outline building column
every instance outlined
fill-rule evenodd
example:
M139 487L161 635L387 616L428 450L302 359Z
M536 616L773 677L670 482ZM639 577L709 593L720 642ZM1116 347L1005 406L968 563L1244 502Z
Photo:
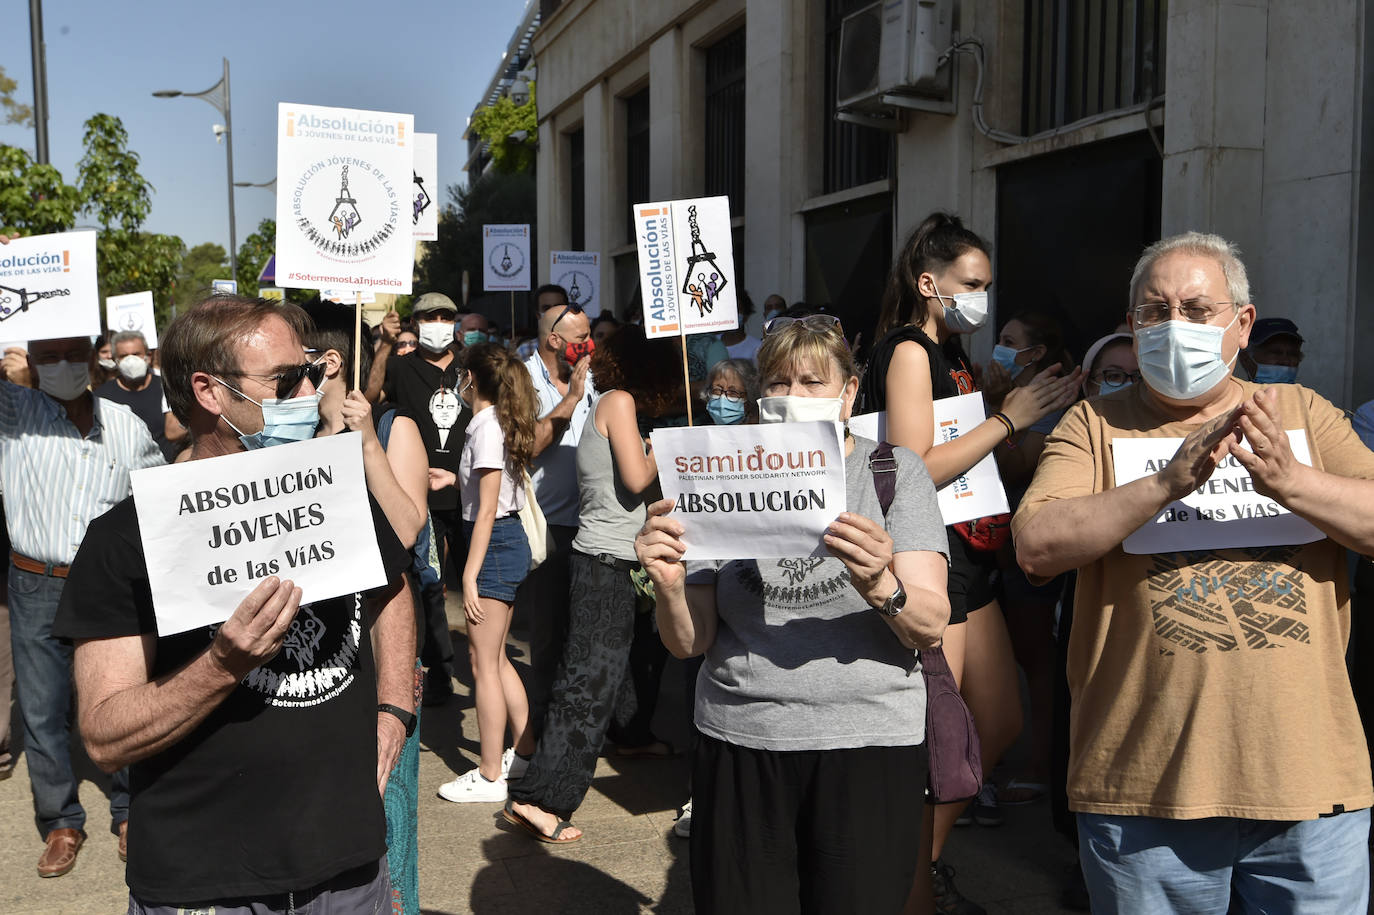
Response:
M650 50L650 200L678 199L683 194L685 161L684 148L684 122L685 96L688 89L681 30L674 27L652 42ZM628 205L650 201L627 201Z
M567 191L566 174L562 159L561 138L557 132L552 118L547 118L538 124L538 151L536 157L536 220L532 270L533 283L530 291L548 280L548 252L566 244L565 230L563 224Z
M614 197L612 190L612 107L607 85L603 80L586 90L582 96L584 149L584 226L586 250L601 253L600 275L597 281L603 303L614 303L613 274L608 258L608 253L614 234L610 221L614 208L608 204Z

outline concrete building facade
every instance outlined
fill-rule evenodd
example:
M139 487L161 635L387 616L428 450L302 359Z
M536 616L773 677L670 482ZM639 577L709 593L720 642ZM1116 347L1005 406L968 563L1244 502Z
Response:
M958 53L948 113L895 107L874 111L882 128L836 120L839 33L845 16L868 5L854 0L543 0L532 47L539 87L538 250L575 249L603 252L602 301L624 314L634 307L637 276L628 213L633 202L729 193L744 286L758 302L769 293L829 306L843 317L847 332L871 335L887 267L913 228L933 209L955 212L994 244L994 306L1002 319L1025 307L1056 310L1075 326L1079 349L1124 318L1130 269L1145 243L1188 228L1218 232L1241 245L1260 315L1291 317L1307 337L1301 379L1345 407L1374 397L1374 360L1363 359L1360 341L1373 338L1374 307L1360 307L1374 287L1374 182L1363 181L1374 143L1363 109L1370 84L1369 23L1360 0L884 0L884 9L906 3L951 16L954 37L979 39L984 67L973 53ZM994 334L986 329L971 342L974 358L986 359Z

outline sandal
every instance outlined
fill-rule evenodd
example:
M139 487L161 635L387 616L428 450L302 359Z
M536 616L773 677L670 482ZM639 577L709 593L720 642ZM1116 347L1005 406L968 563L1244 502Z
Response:
M508 822L525 830L542 843L559 845L572 843L581 840L582 835L572 838L562 838L562 833L572 825L568 820L559 820L552 835L546 835L534 824L528 819L514 810L512 801L507 800L502 812L503 818Z
M1022 780L1014 777L998 790L997 795L999 803L1004 806L1026 806L1039 802L1048 796L1049 788L1046 784Z

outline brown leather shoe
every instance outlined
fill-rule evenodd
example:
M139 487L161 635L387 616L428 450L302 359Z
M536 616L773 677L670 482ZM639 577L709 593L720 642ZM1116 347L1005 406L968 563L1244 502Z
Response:
M127 862L127 843L128 821L126 820L118 826L118 856L122 862Z
M51 829L46 839L46 847L38 862L37 868L40 877L56 877L64 875L71 871L74 866L78 852L86 837L81 830L68 828Z

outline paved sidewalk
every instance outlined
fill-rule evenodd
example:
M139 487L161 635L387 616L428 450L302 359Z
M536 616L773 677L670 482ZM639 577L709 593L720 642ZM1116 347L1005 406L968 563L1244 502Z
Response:
M423 710L419 821L422 908L433 915L475 912L487 915L522 912L579 913L691 912L686 842L673 836L670 827L686 792L687 760L600 760L591 792L575 818L586 837L571 846L550 848L503 822L498 804L454 805L434 794L440 784L476 764L477 734L469 677L461 669L457 696L446 706ZM22 758L12 778L0 783L0 915L118 913L126 911L127 895L97 771L83 758L81 796L90 817L89 838L71 875L40 880L34 866L43 847L34 826L27 774ZM1007 825L998 829L970 827L957 831L945 858L957 868L960 889L993 913L1057 913L1058 881L1063 866L1073 859L1066 843L1051 832L1046 804L1007 810ZM659 735L680 746L686 742L681 666L670 660L655 726ZM461 668L466 664L461 608L451 599L450 611ZM524 656L521 643L511 646L517 664Z

